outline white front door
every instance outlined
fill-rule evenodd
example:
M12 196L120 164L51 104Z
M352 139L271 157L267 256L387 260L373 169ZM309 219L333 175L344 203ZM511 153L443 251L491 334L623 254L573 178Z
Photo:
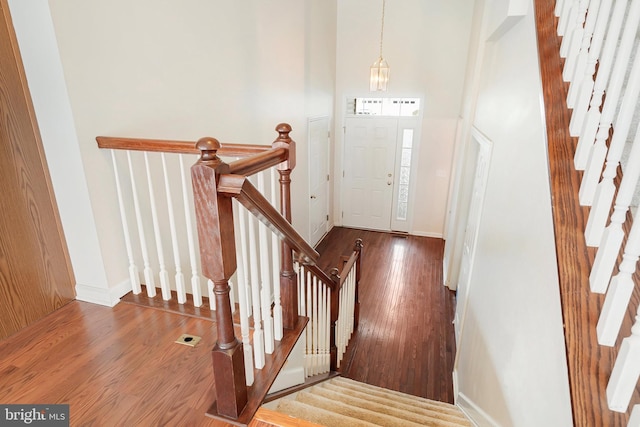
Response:
M381 230L391 230L391 214L393 202L394 178L396 167L396 147L398 123L398 118L358 118L346 118L345 125L345 141L344 172L342 192L343 215L342 222L344 226Z
M321 117L323 118L310 119L308 124L309 158L309 190L310 198L309 203L310 235L309 243L313 246L328 232L328 207L329 165L328 159L329 147L329 117Z

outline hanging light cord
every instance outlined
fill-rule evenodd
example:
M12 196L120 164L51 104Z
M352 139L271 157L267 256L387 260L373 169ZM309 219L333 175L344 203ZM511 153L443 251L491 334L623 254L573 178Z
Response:
M382 18L381 22L380 41L380 52L379 57L382 58L383 35L384 28L385 8L385 0L383 0L382 3Z

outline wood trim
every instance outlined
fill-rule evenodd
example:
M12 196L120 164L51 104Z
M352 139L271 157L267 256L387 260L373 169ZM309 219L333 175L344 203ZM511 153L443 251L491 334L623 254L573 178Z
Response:
M340 376L340 373L335 371L331 371L324 374L315 375L306 379L304 383L293 386L270 394L265 397L264 403L268 403L305 389L335 377Z
M229 164L230 173L240 175L249 176L277 165L287 160L289 152L286 148L273 148L233 162Z
M562 61L559 55L560 39L556 32L557 19L554 15L554 0L535 0L535 9L538 45L547 132L553 215L561 299L567 352L567 359L574 425L579 426L609 426L623 427L627 425L630 410L626 413L617 413L609 410L607 405L606 388L621 340L629 333L640 297L640 288L636 286L616 347L600 346L597 341L596 326L605 296L591 293L589 287L589 276L596 250L586 246L584 235L589 209L579 205L578 194L582 174L573 168L573 158L577 142L569 133L570 111L566 106L567 85L562 80ZM640 402L640 395L637 387L629 408ZM625 223L626 233L630 223L628 219ZM637 272L634 276L635 283L639 283Z
M139 151L158 152L189 154L200 154L200 150L196 149L196 142L192 141L183 141L152 139L132 138L99 136L95 138L100 149L115 149ZM225 143L218 149L217 154L221 156L236 157L247 157L265 152L273 148L269 145L233 144L229 143Z
M319 255L292 226L269 202L251 183L246 177L239 175L223 174L220 175L217 189L218 193L225 194L232 197L236 197L241 204L297 252L302 255L311 263L317 262Z

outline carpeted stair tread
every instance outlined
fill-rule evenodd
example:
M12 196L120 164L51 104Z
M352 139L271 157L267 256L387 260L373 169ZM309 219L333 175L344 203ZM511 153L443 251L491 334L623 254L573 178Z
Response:
M432 419L442 421L441 425L452 426L469 425L466 417L456 408L450 411L442 411L436 406L431 409L427 409L420 407L390 400L369 394L363 393L347 388L343 388L329 382L326 382L308 391L319 394L330 399L334 395L336 400L375 411L382 412L401 418L424 424L425 420Z
M423 425L366 409L357 407L331 399L326 398L306 391L302 391L296 396L296 400L312 406L353 418L366 421L376 425L392 427L419 426Z
M308 405L302 402L295 400L287 399L283 399L277 407L277 411L295 418L301 419L325 426L338 427L372 427L377 425L360 420Z
M431 410L441 410L453 414L460 414L459 408L449 403L432 400L395 391L359 382L342 377L336 377L330 381L330 383L364 393L394 401Z

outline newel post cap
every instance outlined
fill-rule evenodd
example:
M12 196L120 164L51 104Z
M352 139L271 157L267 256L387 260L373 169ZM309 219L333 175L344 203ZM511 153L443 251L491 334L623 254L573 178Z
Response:
M218 160L217 154L217 150L221 148L221 144L217 139L210 137L204 137L197 140L196 147L201 153L199 161L209 161Z
M277 166L277 169L281 171L288 170L294 170L296 163L296 156L295 141L292 140L289 135L293 128L287 123L281 123L276 126L275 130L278 132L278 136L276 140L272 143L272 148L285 148L289 150L288 160L284 162Z

